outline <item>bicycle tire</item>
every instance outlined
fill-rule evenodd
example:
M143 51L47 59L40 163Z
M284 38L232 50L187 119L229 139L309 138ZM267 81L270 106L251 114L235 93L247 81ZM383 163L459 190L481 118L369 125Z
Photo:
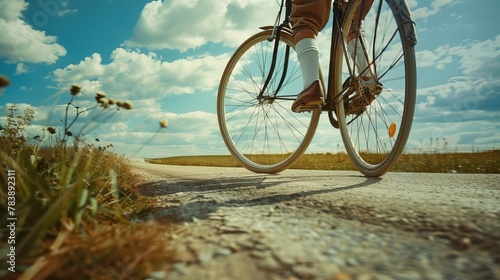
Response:
M305 151L313 138L321 114L320 109L298 114L291 111L291 106L297 95L302 89L302 80L300 68L294 52L294 45L292 37L289 32L282 31L279 36L280 40L274 73L263 96L259 100L258 96L270 67L275 40L269 40L273 34L273 30L264 30L248 38L234 53L227 64L220 81L217 99L217 111L219 127L222 137L227 148L240 164L249 170L259 173L275 173L285 170L298 160ZM291 47L286 78L282 88L277 91L277 87L284 68L284 51L287 45ZM278 96L273 97L276 91Z
M334 47L334 92L338 93L343 92L336 105L336 112L341 133L345 148L352 161L361 173L367 176L381 176L390 170L403 152L409 136L413 120L415 106L417 77L414 45L416 44L416 37L410 12L405 2L400 0L377 0L371 7L363 22L365 35L363 39L366 47L364 57L368 56L369 61L373 61L372 68L377 78L377 84L371 86L371 91L365 91L369 88L364 86L362 79L369 72L364 69L356 69L355 55L345 53L347 49L347 36L352 27L359 25L360 12L364 7L364 0L350 1L343 15L340 31L335 32ZM358 33L358 42L361 40Z

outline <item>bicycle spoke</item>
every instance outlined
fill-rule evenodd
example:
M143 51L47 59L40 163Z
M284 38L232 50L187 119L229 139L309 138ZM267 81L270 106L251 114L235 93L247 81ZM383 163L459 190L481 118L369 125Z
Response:
M286 52L286 44L293 45L291 36L283 33L273 62L274 45L276 41L268 41L271 31L265 31L254 36L238 49L229 62L221 81L218 97L218 118L223 138L230 151L244 166L253 171L260 172L279 172L295 162L305 150L311 140L319 118L319 112L299 114L291 113L291 106L301 88L302 78L297 60L287 59ZM270 77L267 76L274 62L274 70ZM268 81L263 92L265 82Z
M348 7L345 13L341 30L351 30L351 24L364 26L365 33L358 34L358 40L363 51L368 66L364 69L356 69L358 56L346 53L340 48L336 48L337 52L342 51L343 62L336 64L336 70L343 72L335 77L336 82L350 81L348 90L338 87L336 92L345 92L338 100L336 108L339 125L347 152L357 167L365 174L372 176L378 176L388 171L402 152L410 130L415 100L415 70L414 50L411 44L405 39L407 35L399 33L403 30L399 12L400 6L392 0L385 0L374 3L363 20L358 20L362 17L361 8L365 1L349 1ZM371 66L376 83L367 83L364 77ZM347 40L337 38L337 43L343 43ZM347 37L347 32L343 32L343 36Z

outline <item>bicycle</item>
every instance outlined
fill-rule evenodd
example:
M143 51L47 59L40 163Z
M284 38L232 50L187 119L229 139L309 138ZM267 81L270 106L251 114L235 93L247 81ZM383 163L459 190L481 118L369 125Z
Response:
M325 103L307 112L293 113L289 108L302 88L301 70L295 55L291 55L294 44L290 22L291 0L282 0L274 25L261 27L261 31L252 36L239 46L230 59L221 77L217 99L217 110L219 127L224 141L231 154L247 169L260 173L275 173L285 170L298 160L307 149L315 133L322 112L326 112L333 127L339 129L347 152L357 169L367 176L381 176L390 170L403 151L409 135L413 119L416 95L416 66L414 46L417 42L415 24L408 6L404 0L376 0L364 18L360 13L365 7L365 0L334 0L333 5L333 18L327 86L320 68L321 81L326 92ZM357 52L349 53L347 45L347 37L355 29ZM363 55L372 63L364 69L356 69L357 54ZM365 86L363 77L369 70L375 72L376 85ZM281 22L284 7L285 15Z

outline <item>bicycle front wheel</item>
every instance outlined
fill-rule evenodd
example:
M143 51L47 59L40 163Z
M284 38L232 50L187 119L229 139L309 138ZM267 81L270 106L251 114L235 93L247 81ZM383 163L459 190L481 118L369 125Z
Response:
M302 76L299 65L294 52L294 44L291 35L286 32L281 32L275 60L275 66L266 89L262 91L272 64L275 39L271 40L272 30L267 30L256 34L245 41L233 54L226 67L220 81L217 100L217 108L219 127L224 141L229 151L243 166L252 171L262 173L277 173L287 168L299 159L305 151L312 139L317 126L320 115L320 110L298 114L291 111L291 106L297 95L302 89ZM289 55L287 56L287 46L289 46Z
M344 144L347 152L359 171L368 176L380 176L389 171L404 150L411 128L414 113L416 90L416 67L414 46L416 42L416 36L410 12L404 1L384 0L369 1L365 0L350 1L344 12L340 28L336 33L334 50L335 76L333 80L336 84L334 91L341 94L336 107L336 112Z

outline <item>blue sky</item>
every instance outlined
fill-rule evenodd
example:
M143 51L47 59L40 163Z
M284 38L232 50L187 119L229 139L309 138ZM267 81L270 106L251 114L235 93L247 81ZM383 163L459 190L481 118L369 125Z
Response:
M117 100L131 100L134 110L97 109L82 115L73 129L75 133L83 132L91 143L96 137L103 143L113 143L115 151L134 157L156 157L182 155L228 154L219 133L216 115L216 95L219 78L227 61L234 50L245 38L258 31L257 26L272 24L278 8L274 0L181 0L159 1L137 0L0 0L0 75L7 75L13 83L0 95L0 123L4 122L10 106L13 102L21 109L28 107L34 108L36 119L29 132L32 137L48 126L57 126L64 117L64 105L70 98L68 90L72 84L82 85L84 92L76 97L75 104L86 109L95 104L94 96L97 91L104 91L108 96ZM447 147L500 147L500 40L499 21L500 0L407 0L416 21L419 40L416 49L418 68L418 95L414 124L407 148L429 147L431 137L442 149L447 141ZM343 146L339 131L332 129L325 114L308 152L332 152ZM169 127L160 131L158 121L168 119ZM329 49L324 36L320 40L320 49Z

